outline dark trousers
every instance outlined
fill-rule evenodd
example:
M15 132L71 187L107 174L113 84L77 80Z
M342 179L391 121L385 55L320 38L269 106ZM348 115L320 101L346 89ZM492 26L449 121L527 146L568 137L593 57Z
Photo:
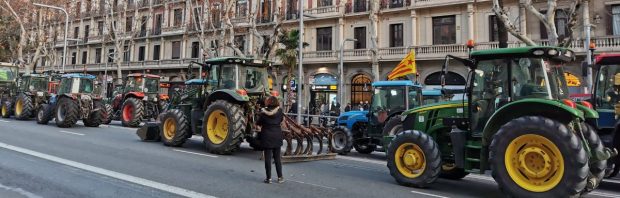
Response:
M264 156L265 164L266 178L269 179L271 178L271 160L273 156L273 158L275 162L277 175L278 175L278 179L282 177L282 171L281 156L281 152L280 148L276 148L274 149L264 149Z

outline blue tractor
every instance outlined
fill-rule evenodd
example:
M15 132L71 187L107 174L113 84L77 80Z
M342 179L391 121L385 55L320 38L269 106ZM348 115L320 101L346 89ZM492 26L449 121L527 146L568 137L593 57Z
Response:
M79 74L66 74L62 75L57 93L50 98L49 104L44 104L38 113L42 116L37 116L37 123L42 124L47 124L51 119L55 118L57 127L68 128L74 126L80 118L83 120L85 126L90 127L98 127L104 118L102 97L94 92L95 86L95 76L87 74Z
M336 127L333 131L332 141L334 145L333 147L335 152L344 155L349 153L353 147L359 153L368 154L374 151L379 151L383 152L388 142L383 140L384 136L392 136L402 130L401 113L411 108L416 107L421 105L423 96L422 86L411 81L379 81L372 84L373 90L372 101L370 107L367 111L351 111L343 113L338 118Z

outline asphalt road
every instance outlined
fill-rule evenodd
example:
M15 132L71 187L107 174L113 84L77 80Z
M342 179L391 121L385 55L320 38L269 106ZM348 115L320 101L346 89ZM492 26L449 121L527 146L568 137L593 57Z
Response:
M352 153L347 156L338 156L336 160L330 160L285 164L284 171L286 182L282 184L263 184L264 175L263 162L259 160L260 154L252 150L246 145L242 145L242 150L232 155L213 155L205 152L200 136L190 139L183 147L177 148L166 147L158 142L141 142L135 134L135 129L119 127L117 122L97 128L89 128L81 125L68 129L57 128L52 122L47 126L38 125L33 121L19 121L0 118L0 197L26 197L30 198L47 197L184 197L368 197L427 197L431 198L460 197L502 197L496 184L488 175L471 175L460 181L438 180L431 188L421 189L399 186L389 174L385 161L385 155L381 153L366 155ZM620 179L605 181L598 189L587 197L620 197Z

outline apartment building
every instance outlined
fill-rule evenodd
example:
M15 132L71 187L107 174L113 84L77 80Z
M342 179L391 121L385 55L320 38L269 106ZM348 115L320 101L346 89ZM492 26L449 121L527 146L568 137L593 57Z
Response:
M497 48L497 19L492 11L492 0L379 0L378 45L379 70L377 78L383 80L398 62L411 50L417 51L418 81L430 86L439 84L439 71L446 54L466 56L468 50L465 44L470 39L476 41L476 49ZM338 89L337 68L339 61L340 46L346 38L355 38L356 42L344 42L344 85L345 101L356 103L370 100L370 82L375 78L371 69L371 44L369 11L372 5L370 0L306 0L303 6L305 15L304 40L310 45L304 49L304 84L309 88L303 97L322 103L332 103ZM125 47L122 68L126 73L147 69L173 80L184 79L184 70L191 61L198 60L204 54L197 36L197 29L193 22L194 12L205 9L201 0L133 0L126 0L127 7L112 8L118 11L125 9L134 13L126 18L125 28L138 30ZM108 62L114 61L107 55L114 51L113 43L102 43L102 36L106 33L104 21L105 6L102 0L74 0L69 7L80 10L72 15L69 36L80 41L70 43L67 62L68 70L79 71L85 70L100 75ZM283 15L282 28L295 30L299 25L299 0L236 0L235 5L235 15L232 20L236 27L235 43L243 53L249 53L257 43L249 30L249 15L258 6L257 30L267 38L273 34L274 14ZM592 24L592 40L597 46L596 53L620 51L620 1L606 0L592 0L589 7ZM505 6L519 30L537 42L544 45L547 35L543 25L525 9L519 0L504 0ZM569 65L568 72L580 77L581 71L579 66L586 53L583 42L583 25L576 29L577 38L570 47L577 53L579 60ZM567 9L571 1L560 0L556 20L560 35L566 34L567 15L563 10ZM466 67L452 66L448 85L464 85L467 72ZM282 71L274 81L277 88L286 83ZM210 10L221 9L223 1L211 1ZM509 39L510 46L524 45L511 35ZM220 50L219 55L234 55L232 50ZM546 7L546 1L536 0L540 8ZM62 43L59 38L57 53L61 53ZM214 38L209 45L219 42ZM109 68L114 69L110 62Z

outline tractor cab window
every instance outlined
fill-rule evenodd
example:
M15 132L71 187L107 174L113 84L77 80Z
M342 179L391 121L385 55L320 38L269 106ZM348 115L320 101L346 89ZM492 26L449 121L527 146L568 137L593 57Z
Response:
M471 105L471 126L473 131L477 132L481 132L486 122L498 108L509 101L508 85L508 64L510 64L509 59L496 59L492 60L480 61L470 80L473 81Z
M422 105L423 100L422 91L420 88L416 87L411 87L412 90L409 90L408 101L409 107L406 109L409 109L417 107L421 105Z
M59 94L71 93L71 91L73 83L73 79L71 78L66 78L61 80L59 88L58 93Z
M266 68L254 67L246 66L246 67L240 70L240 83L244 83L239 85L242 87L246 89L250 92L258 92L262 91L266 88L268 88L267 85L267 73Z
M29 87L30 77L22 77L18 80L19 90L22 91L29 91Z
M92 79L82 78L80 79L79 80L80 84L79 85L79 93L92 93L94 89L94 83Z
M224 89L236 89L236 69L237 69L236 65L228 64L226 65L222 65L220 68L220 81L219 88Z
M16 78L18 73L17 71L17 67L12 67L0 66L0 81L12 81Z
M159 79L155 78L145 78L144 88L144 92L147 93L157 93L159 90Z
M48 91L48 83L47 78L41 77L38 77L34 78L30 78L29 89L31 91L44 91L42 92Z
M597 108L604 109L614 109L614 106L620 102L620 66L616 65L605 65L601 67L597 77L596 96L595 102L597 103Z
M128 77L127 80L125 87L125 92L142 92L144 87L144 79L141 77Z
M512 73L512 88L515 101L516 100L527 98L548 98L550 94L553 99L563 99L568 97L568 93L561 64L557 64L538 58L519 58L517 59L512 59L511 69ZM550 81L546 84L546 77Z
M370 117L370 122L376 124L382 124L386 122L388 117L395 112L397 112L405 110L405 87L376 87L374 93L371 106L369 115Z

